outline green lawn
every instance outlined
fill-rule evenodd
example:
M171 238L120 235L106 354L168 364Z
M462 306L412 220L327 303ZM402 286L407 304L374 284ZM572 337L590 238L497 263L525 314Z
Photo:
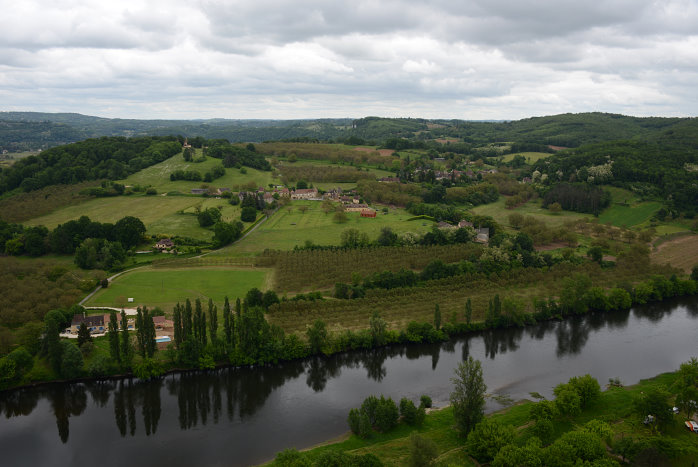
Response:
M402 209L391 209L388 214L383 214L380 210L376 218L361 218L358 212L347 213L349 221L345 223L337 223L333 221L333 213L325 214L321 208L322 202L302 201L294 201L290 204L278 210L272 217L263 223L249 236L236 244L213 253L220 255L233 255L248 254L266 249L290 250L297 245L303 245L307 239L318 245L340 245L340 236L345 229L354 228L367 233L370 240L374 240L379 234L381 229L386 226L392 228L398 234L408 232L423 233L431 228L432 223L427 221L406 221L413 216ZM303 214L298 208L306 205L307 211Z
M218 268L164 269L145 268L126 273L116 278L107 289L102 289L86 303L86 306L132 306L145 305L149 307L158 306L169 313L176 302L184 302L187 298L193 300L200 297L205 302L211 297L220 310L227 295L232 302L237 297L243 298L246 292L253 287L265 289L269 271L264 269L235 269L219 267ZM131 305L125 301L129 296L135 299Z

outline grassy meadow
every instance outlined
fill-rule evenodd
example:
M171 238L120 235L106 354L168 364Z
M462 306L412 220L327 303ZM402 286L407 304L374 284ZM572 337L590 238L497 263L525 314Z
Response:
M237 186L252 183L257 186L267 187L271 183L279 183L279 179L274 179L272 173L245 167L246 174L241 173L240 169L227 168L225 175L209 183L198 181L188 181L182 180L170 181L170 174L176 170L195 171L199 172L202 176L213 167L222 165L222 160L210 157L201 163L185 162L181 153L170 158L140 171L119 182L131 186L137 185L154 187L160 193L164 193L176 191L184 193L190 193L191 189L207 185L215 187L225 187L233 189ZM195 157L201 157L201 152L197 148Z
M377 237L383 227L391 227L395 233L413 232L418 233L428 231L433 223L421 220L407 221L412 215L401 209L390 209L386 215L379 211L376 218L362 218L359 212L347 212L348 219L347 223L338 223L333 220L334 213L326 214L321 208L322 203L317 201L294 201L285 207L281 208L246 238L213 254L228 255L248 254L266 249L290 250L297 245L302 246L307 239L318 245L339 245L341 234L345 229L354 228L366 233L372 241ZM307 210L304 214L298 207L305 206Z
M126 298L131 297L135 299L131 306L145 305L150 308L158 306L169 313L177 302L183 302L188 298L192 300L199 298L204 302L211 298L221 310L226 295L233 301L237 297L243 298L247 291L254 287L265 289L269 274L269 270L261 269L201 268L183 269L152 269L147 267L126 273L114 279L107 289L102 289L84 305L89 306L106 306L119 307L127 304Z
M567 221L594 217L589 214L583 214L570 211L562 211L559 213L553 213L548 210L543 208L540 199L530 201L513 209L509 209L505 207L506 196L501 196L496 202L474 207L471 210L474 214L490 216L496 221L503 226L508 227L509 223L508 216L513 213L518 213L526 216L530 216L544 222L550 227L560 227Z

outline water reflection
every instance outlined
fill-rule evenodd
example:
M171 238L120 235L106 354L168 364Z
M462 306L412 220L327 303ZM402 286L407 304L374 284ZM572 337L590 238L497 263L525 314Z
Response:
M68 385L57 385L54 390L49 392L49 396L51 408L56 418L56 423L60 440L64 443L68 442L69 434L69 418L72 416L77 416L81 415L87 406L87 394L84 385L80 384L72 384Z

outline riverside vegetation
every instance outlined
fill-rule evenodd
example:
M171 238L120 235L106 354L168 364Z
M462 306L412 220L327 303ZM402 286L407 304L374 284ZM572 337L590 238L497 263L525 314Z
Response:
M695 433L685 430L683 420L696 414L696 405L688 397L698 391L698 360L694 358L682 364L678 370L626 387L618 379L611 379L603 392L597 380L588 375L571 378L567 383L559 383L554 390L554 399L546 400L536 393L530 395L538 402L524 401L485 418L482 407L487 396L479 362L471 357L460 364L452 379L451 405L424 415L431 402L428 396L422 396L418 409L412 401L403 398L398 406L391 398L369 396L359 409L351 409L347 422L353 434L347 440L318 447L301 453L293 449L282 451L269 466L382 465L439 466L488 464L494 466L544 465L549 466L585 465L611 466L629 463L633 465L689 465L698 454L698 440ZM671 409L677 405L678 414Z

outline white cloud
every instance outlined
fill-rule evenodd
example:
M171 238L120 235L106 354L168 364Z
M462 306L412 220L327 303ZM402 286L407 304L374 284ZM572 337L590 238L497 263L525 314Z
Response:
M570 0L503 0L425 1L409 0L333 2L322 0L273 1L165 0L111 2L78 0L0 0L4 18L0 49L0 110L75 111L89 114L143 118L159 117L301 118L373 115L505 119L536 115L597 110L642 115L697 115L698 97L694 89L698 74L698 0L611 0L588 3Z

